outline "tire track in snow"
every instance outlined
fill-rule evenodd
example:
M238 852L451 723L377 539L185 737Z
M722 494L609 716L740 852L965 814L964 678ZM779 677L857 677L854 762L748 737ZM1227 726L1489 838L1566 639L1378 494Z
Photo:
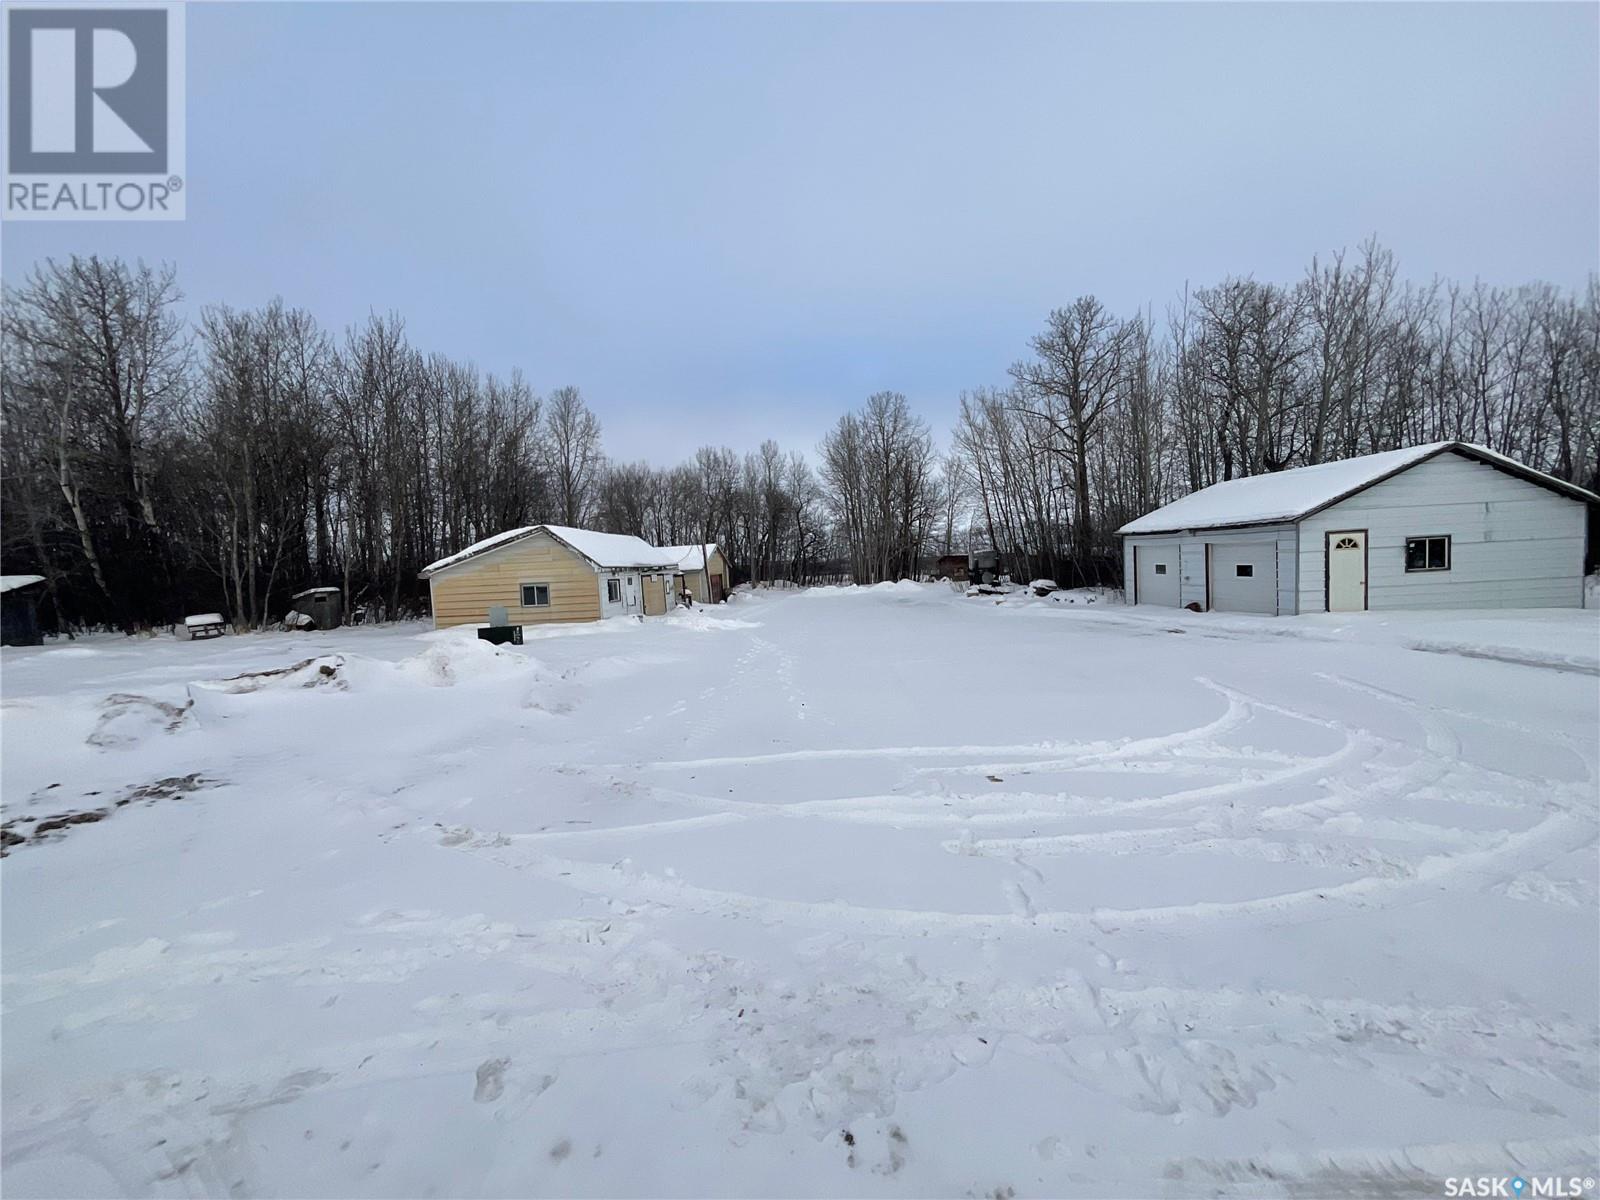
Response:
M654 904L699 915L755 920L849 933L926 936L935 933L990 937L1030 930L1053 933L1109 932L1123 928L1173 926L1240 918L1292 921L1304 910L1342 906L1376 908L1433 898L1450 882L1496 883L1503 878L1496 864L1539 865L1594 842L1594 822L1570 815L1554 815L1524 833L1511 834L1491 848L1455 855L1435 855L1419 861L1409 879L1366 877L1340 884L1238 901L1200 901L1187 904L1121 909L1043 911L1027 918L1003 914L879 908L834 901L795 901L711 888L618 866L550 856L510 854L497 836L461 845L511 869L524 870L594 895L635 904Z

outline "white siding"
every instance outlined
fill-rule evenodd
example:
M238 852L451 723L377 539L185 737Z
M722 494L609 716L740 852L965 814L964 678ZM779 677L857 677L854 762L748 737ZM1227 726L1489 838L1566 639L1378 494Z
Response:
M1293 525L1276 525L1234 530L1203 530L1186 533L1128 535L1124 540L1125 571L1132 571L1132 546L1177 544L1179 552L1179 602L1182 607L1194 603L1204 608L1207 604L1206 559L1206 543L1231 544L1273 541L1277 546L1277 602L1279 614L1295 613L1297 584L1296 532Z
M1325 534L1333 530L1368 530L1368 606L1370 610L1509 607L1578 607L1581 603L1586 520L1585 504L1450 451L1417 465L1299 523L1299 612L1324 612ZM1406 537L1449 534L1453 542L1449 571L1406 573L1403 553Z
M641 613L640 590L640 573L636 571L619 570L599 572L597 579L601 618ZM620 589L620 600L613 604L608 598L608 580L616 580Z

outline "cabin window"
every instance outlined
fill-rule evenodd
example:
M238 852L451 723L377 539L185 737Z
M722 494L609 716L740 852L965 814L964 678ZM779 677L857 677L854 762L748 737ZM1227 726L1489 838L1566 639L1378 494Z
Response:
M622 588L620 580L616 578L611 578L607 580L607 601L612 604L621 603L622 599Z
M1157 563L1154 567L1154 573L1158 575L1163 575L1167 573L1167 564L1163 563Z
M1449 535L1409 537L1405 542L1405 568L1407 572L1434 571L1448 571L1451 564L1451 539Z
M1254 564L1241 563L1236 565L1235 569L1236 577L1245 578L1253 577L1254 571Z
M548 607L550 603L550 592L548 584L536 583L526 583L521 585L521 601L523 608Z

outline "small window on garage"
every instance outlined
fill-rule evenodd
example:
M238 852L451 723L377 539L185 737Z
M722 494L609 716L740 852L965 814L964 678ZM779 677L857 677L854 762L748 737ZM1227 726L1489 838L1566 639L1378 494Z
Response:
M1254 564L1242 563L1235 566L1236 577L1247 578L1253 577L1254 571Z
M1154 573L1158 575L1163 575L1167 573L1167 564L1163 563L1157 563L1154 567Z
M1450 569L1451 557L1451 539L1449 535L1408 537L1405 542L1405 568L1407 572L1432 571L1446 571Z
M607 599L609 603L620 603L622 600L622 589L620 580L615 578L611 578L607 580Z
M546 607L550 605L549 585L540 583L526 583L521 585L521 598L522 606L526 608L537 607Z

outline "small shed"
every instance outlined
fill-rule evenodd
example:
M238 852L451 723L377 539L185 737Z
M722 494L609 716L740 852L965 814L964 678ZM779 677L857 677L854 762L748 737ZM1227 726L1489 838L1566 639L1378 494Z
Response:
M342 623L342 593L340 588L331 586L307 589L292 596L291 600L294 610L312 618L317 629L330 629L339 627Z
M954 582L966 582L969 578L969 563L968 556L964 554L949 554L938 557L935 567L936 577L949 579Z
M968 551L967 560L969 581L975 584L992 584L998 582L1000 574L1000 557L997 551L990 549Z
M1588 515L1600 497L1485 447L1451 440L1229 481L1204 488L1123 526L1124 574L1131 603L1270 615L1404 609L1577 607L1583 605Z
M44 577L37 575L0 575L0 644L16 646L40 645L42 640L37 611L37 604L43 593Z

